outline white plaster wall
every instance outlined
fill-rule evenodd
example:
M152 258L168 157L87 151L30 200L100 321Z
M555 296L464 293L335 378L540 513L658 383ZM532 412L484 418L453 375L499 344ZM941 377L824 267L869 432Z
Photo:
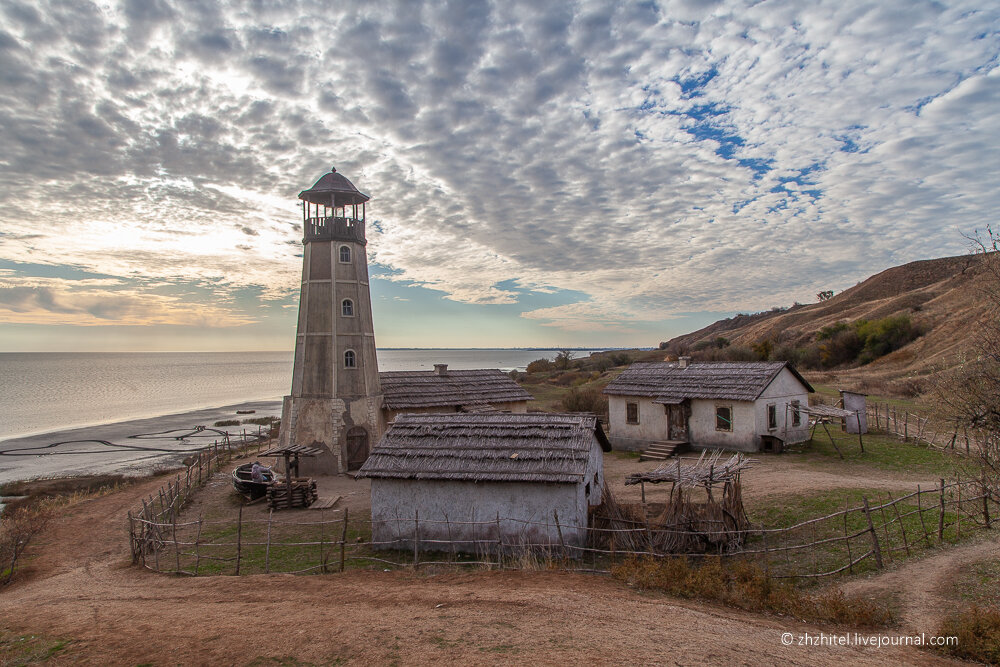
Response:
M696 448L722 448L743 451L757 451L756 420L754 403L747 401L717 400L696 399L691 401L691 412L689 423L690 445ZM732 408L733 431L716 431L716 406L728 406Z
M506 482L480 482L425 480L371 479L373 538L378 548L412 550L417 516L419 520L421 550L450 550L450 545L436 544L430 540L459 541L456 550L469 553L494 552L497 541L496 516L501 516L500 529L505 547L531 543L559 545L559 536L553 513L557 511L565 545L585 546L587 521L586 505L581 506L583 484ZM533 522L504 521L504 517ZM467 525L474 522L486 525Z
M667 414L663 405L654 403L652 398L609 395L609 438L616 449L636 450L642 448L649 443L668 439ZM632 402L637 403L639 407L639 424L629 424L627 420L626 404Z
M808 393L802 383L785 367L765 389L756 403L756 430L758 435L772 435L782 439L786 445L805 442L809 437L808 415L801 413L799 426L793 426L792 410L788 407L793 400L798 400L801 406L808 406ZM768 429L767 408L772 404L776 406L777 426L773 429Z

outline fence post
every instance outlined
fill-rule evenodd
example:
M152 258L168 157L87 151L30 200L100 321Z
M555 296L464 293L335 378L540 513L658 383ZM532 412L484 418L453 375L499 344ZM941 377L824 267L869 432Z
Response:
M909 413L908 411L904 411L904 442L908 442L908 421Z
M238 511L237 541L237 549L235 567L235 573L237 576L240 574L241 552L242 515L243 511L243 505L241 504Z
M415 509L415 515L414 519L415 523L415 528L413 542L414 563L412 563L415 571L419 565L419 542L420 538L419 529L419 521L418 517L419 513L417 509Z
M175 563L177 574L180 574L180 546L177 540L176 524L177 520L176 513L172 511L172 537L175 548Z
M919 484L917 488L918 516L920 520L922 529L924 536L925 542L929 548L931 544L925 522L922 513L923 511L921 503L922 492Z
M940 506L938 532L939 541L943 541L945 517L945 481L942 477L940 480Z
M128 514L129 529L130 547L132 559L132 563L135 564L138 562L136 549L135 526L132 511L129 509Z
M344 572L345 568L345 551L346 539L348 524L348 516L349 508L345 508L344 513L342 533L340 543L340 561L339 566L340 572Z
M558 536L560 544L561 554L564 559L566 556L566 551L564 539L560 524L558 517L558 513L556 509L554 509L554 518Z
M267 529L265 552L265 573L270 574L269 563L269 555L271 543L271 530L273 514L274 509L272 507L269 511Z
M909 557L911 554L905 529L898 507L898 503L893 500L891 492L886 492L889 498L896 515L900 528L903 540L905 551Z
M498 511L496 516L497 532L497 540L498 546L497 559L498 569L503 569L502 554L503 550L503 546L501 529L501 525L500 520L499 513Z
M863 496L863 506L869 529L873 545L873 553L875 557L877 566L881 570L884 566L880 548L877 533L874 527L867 497Z

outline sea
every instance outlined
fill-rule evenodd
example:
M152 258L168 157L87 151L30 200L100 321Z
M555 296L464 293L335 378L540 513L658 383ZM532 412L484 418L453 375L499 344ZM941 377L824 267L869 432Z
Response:
M230 405L251 401L278 400L290 390L293 359L291 352L205 352L197 353L0 353L0 441L9 438ZM532 360L555 357L559 350L549 349L378 349L379 370L431 370L436 363L446 363L453 369L496 368L503 370L524 369ZM574 357L586 356L594 350L574 350Z

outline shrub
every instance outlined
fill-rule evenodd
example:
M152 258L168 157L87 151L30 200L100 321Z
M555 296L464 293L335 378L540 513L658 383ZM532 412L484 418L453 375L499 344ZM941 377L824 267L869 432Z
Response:
M569 412L591 412L597 414L607 414L608 410L607 399L596 389L592 387L586 388L572 388L562 399L562 407Z
M0 526L0 580L4 584L9 583L19 560L34 537L43 530L51 515L51 507L45 503L31 506L20 507L11 511L6 512Z
M554 368L554 364L550 360L542 358L531 362L526 366L526 372L530 374L535 373L551 372Z
M238 426L240 423L240 421L235 419L228 420L221 420L214 423L213 426L219 427L234 426Z
M955 645L942 647L943 651L959 658L992 664L1000 664L1000 610L993 608L982 608L974 606L946 618L937 634L941 636L956 636L958 641Z
M725 566L721 558L707 558L700 565L694 566L685 558L638 559L634 557L612 567L612 576L642 589L659 590L678 597L707 599L750 611L763 611L794 616L798 619L845 624L868 628L881 627L891 624L894 620L891 610L871 600L855 596L848 597L841 591L835 589L812 594L773 579L757 565L743 560L731 561Z

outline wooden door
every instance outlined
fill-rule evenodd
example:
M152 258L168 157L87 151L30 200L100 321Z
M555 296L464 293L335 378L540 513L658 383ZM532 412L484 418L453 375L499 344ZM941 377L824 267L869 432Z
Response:
M688 428L687 411L686 406L682 405L669 405L668 422L668 439L674 441L688 441Z
M353 427L348 432L346 437L347 443L347 464L348 470L355 470L360 468L367 459L369 454L368 445L368 432L362 427Z

